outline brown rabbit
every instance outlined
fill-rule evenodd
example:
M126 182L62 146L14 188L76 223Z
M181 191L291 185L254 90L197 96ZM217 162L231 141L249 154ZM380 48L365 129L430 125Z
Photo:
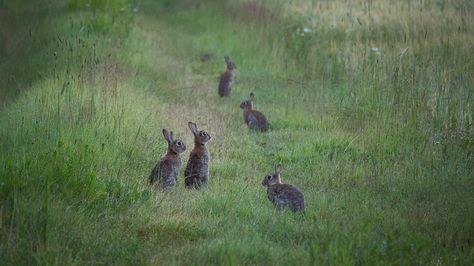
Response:
M305 208L304 199L303 194L295 187L289 184L285 184L281 183L280 174L282 170L282 164L275 165L275 173L272 175L266 175L261 184L265 187L267 187L267 195L269 200L280 210L287 206L290 209L294 212L300 211L304 212Z
M165 128L162 131L164 137L168 144L168 148L167 152L164 157L161 158L153 169L149 177L149 181L152 186L158 180L161 188L163 189L176 186L176 180L180 170L181 166L181 159L180 154L186 150L184 142L179 139L173 140L173 132L168 132Z
M188 125L194 136L194 148L191 152L185 172L185 185L188 189L193 187L199 189L201 186L208 187L209 175L209 163L210 157L209 152L206 146L206 143L211 140L211 136L207 132L203 130L199 131L196 124L192 122L189 122Z
M222 97L231 95L232 85L234 77L234 69L236 69L236 67L234 63L230 60L229 56L225 56L225 61L227 66L225 72L221 75L218 88L218 95Z
M260 112L256 110L253 110L253 106L254 94L252 91L247 101L242 101L239 108L243 109L244 120L248 127L252 129L261 131L263 132L268 130L268 122L265 116Z

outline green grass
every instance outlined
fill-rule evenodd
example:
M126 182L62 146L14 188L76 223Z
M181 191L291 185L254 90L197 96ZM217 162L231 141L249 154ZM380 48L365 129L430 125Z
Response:
M358 264L470 264L474 259L474 148L472 91L474 78L473 5L468 0L438 1L399 1L396 5L386 0L360 2L334 1L268 1L216 3L209 1L79 1L49 1L41 5L27 0L0 2L0 251L0 260L8 265L27 264L67 265L100 264ZM167 148L160 129L170 129L189 146L182 159L185 164L193 141L186 122L194 121L214 137L209 146L211 155L209 192L184 190L182 173L176 190L164 193L150 189L146 181L150 171ZM306 197L306 215L275 211L259 182L279 161L284 165L283 180L300 188ZM239 102L255 91L255 108L267 114L271 130L264 134L250 132L244 124ZM233 96L223 100L217 96L218 74L224 70L224 54L229 54L238 66ZM215 55L210 62L201 62L199 56L206 51ZM305 26L312 30L303 36L298 34Z

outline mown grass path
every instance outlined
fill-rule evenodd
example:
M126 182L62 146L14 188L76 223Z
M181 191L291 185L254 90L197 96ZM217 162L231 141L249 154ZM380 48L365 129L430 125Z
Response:
M12 65L0 64L1 73L16 77L1 81L13 89L2 89L0 96L13 95L0 111L1 178L0 241L0 258L8 264L261 264L406 264L469 263L473 256L473 196L471 138L457 140L456 131L442 139L437 131L431 135L424 99L431 91L415 90L415 78L423 89L438 79L426 79L418 56L429 62L441 62L443 68L453 63L441 55L433 59L431 52L405 55L414 74L407 78L402 70L392 77L390 70L403 65L398 51L388 52L381 66L378 55L340 48L351 47L355 39L347 38L347 46L342 33L371 38L364 25L346 25L352 32L339 27L325 32L327 24L315 29L315 40L283 35L296 21L281 16L249 17L249 5L201 3L196 5L144 2L130 20L110 20L106 9L90 10L86 7L67 7L59 1L50 9L44 9L45 24L31 27L34 21L20 27L22 33L8 40L9 49L28 47L33 57L5 56ZM181 158L185 166L194 138L186 125L192 120L212 135L209 191L185 190L182 168L176 189L165 193L149 188L147 178L155 163L166 152L166 143L161 134L162 127L174 131L175 137L183 139L188 148ZM283 164L282 180L295 185L305 194L306 215L275 211L260 183L278 161ZM270 131L262 134L250 131L244 124L239 102L255 92L255 108L265 113L270 123ZM237 65L237 77L231 98L220 98L217 94L218 75L224 70L224 54L229 54ZM455 79L461 88L470 81L461 72ZM385 77L396 87L395 94L383 86ZM212 53L214 58L204 63L200 60L201 53ZM308 60L297 61L308 43ZM111 5L121 15L119 1ZM392 43L375 34L376 41ZM460 100L452 108L465 108ZM467 52L465 47L458 46L459 53ZM391 37L391 28L383 28Z

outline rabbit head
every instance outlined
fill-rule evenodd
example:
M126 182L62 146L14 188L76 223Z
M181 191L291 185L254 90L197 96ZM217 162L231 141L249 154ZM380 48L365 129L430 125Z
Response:
M240 107L242 109L247 110L245 109L252 110L253 108L253 106L254 94L255 93L251 92L248 99L244 101L241 102Z
M194 136L195 142L195 144L199 144L204 145L209 141L211 140L211 137L206 131L202 130L199 131L196 124L193 122L188 122L188 125Z
M227 69L231 70L236 69L236 65L234 63L230 58L230 57L226 55L224 58L225 60L226 66L227 64Z
M281 181L280 174L283 169L281 164L277 164L275 167L275 173L270 175L265 176L262 182L262 186L268 187L276 184L281 184Z
M162 132L165 139L168 143L168 151L171 152L178 154L179 154L185 151L186 149L186 147L183 141L179 139L176 139L176 141L173 137L173 133L171 130L170 132L165 129L163 129Z

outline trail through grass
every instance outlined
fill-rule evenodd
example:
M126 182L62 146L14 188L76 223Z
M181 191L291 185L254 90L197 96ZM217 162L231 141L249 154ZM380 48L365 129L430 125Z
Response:
M469 264L474 257L473 238L474 195L472 139L472 67L469 63L472 46L459 40L472 38L472 30L465 28L455 38L456 47L439 54L446 46L411 35L410 51L400 56L401 40L397 36L415 30L405 24L369 31L365 26L344 22L331 29L325 12L307 37L292 34L299 27L312 24L301 19L304 15L290 16L309 3L302 2L289 7L283 3L251 2L214 3L206 1L153 2L93 1L92 7L83 1L53 2L32 12L34 4L26 2L24 7L4 3L5 9L33 15L21 23L7 15L1 32L14 36L4 41L3 61L0 65L1 83L0 135L1 161L0 260L10 264L297 264ZM192 120L212 135L209 191L185 190L182 169L176 190L164 193L149 188L147 178L156 161L165 153L166 143L161 134L162 127L174 131L175 138L182 138L188 147L182 159L185 164L194 142L187 125ZM306 215L276 211L267 198L261 180L278 161L283 164L282 180L298 187L305 195ZM271 129L265 134L252 132L245 126L239 102L255 91L255 108L267 115ZM224 54L230 54L238 67L232 98L222 98L217 95L218 74L224 71ZM383 55L371 52L373 40L379 40ZM388 16L385 2L381 0L374 10ZM212 60L205 62L200 60L201 53L212 53ZM23 47L29 47L30 56L18 57ZM386 51L393 39L397 49ZM35 24L38 16L45 17L41 24ZM327 4L327 13L337 7ZM425 50L416 48L423 43ZM374 25L382 23L375 18Z

